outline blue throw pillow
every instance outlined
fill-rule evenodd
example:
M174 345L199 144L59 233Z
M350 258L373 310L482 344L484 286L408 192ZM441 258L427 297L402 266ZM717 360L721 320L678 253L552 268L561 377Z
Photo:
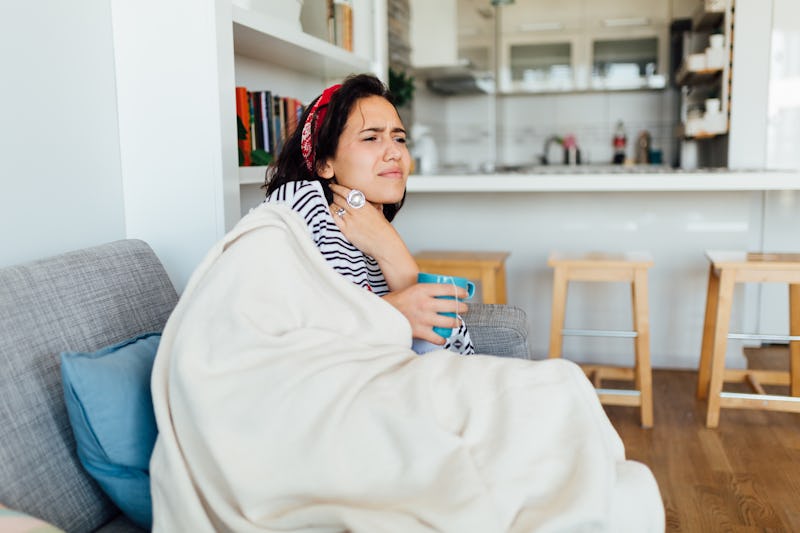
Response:
M138 525L149 530L152 526L152 507L150 489L149 462L157 435L157 431L150 390L150 379L153 363L161 337L160 333L147 333L92 353L68 352L61 353L61 368L67 411L76 440L78 455L84 467L125 515Z

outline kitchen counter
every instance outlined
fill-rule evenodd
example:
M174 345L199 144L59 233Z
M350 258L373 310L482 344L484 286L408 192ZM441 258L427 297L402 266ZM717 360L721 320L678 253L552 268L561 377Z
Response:
M466 192L553 192L656 191L749 191L800 190L800 171L744 170L715 169L691 171L676 170L665 167L644 168L640 167L601 166L553 167L538 167L529 172L465 174L413 175L409 178L408 189L409 193Z
M506 173L411 176L408 183L408 197L394 224L413 253L425 250L509 251L507 266L508 303L524 308L528 316L530 346L536 358L547 356L552 292L552 270L546 264L550 251L648 251L656 261L649 273L652 364L661 368L697 368L702 334L708 265L705 249L800 252L800 172L711 170L687 172L661 167L537 167ZM566 328L630 330L630 289L622 284L575 284L570 286ZM786 287L779 284L737 287L731 325L732 331L765 334L787 334L789 326ZM586 363L633 362L633 344L622 339L565 338L564 356ZM728 367L745 367L741 341L728 341Z

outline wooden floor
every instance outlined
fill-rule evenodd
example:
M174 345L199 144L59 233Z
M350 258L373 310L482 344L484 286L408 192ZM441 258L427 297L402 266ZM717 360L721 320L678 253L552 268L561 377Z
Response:
M722 409L719 429L705 429L705 403L695 399L696 371L655 370L653 374L654 388L654 427L648 430L640 428L636 408L606 406L606 412L625 443L627 457L648 464L657 480L665 506L667 531L702 532L800 532L800 414Z

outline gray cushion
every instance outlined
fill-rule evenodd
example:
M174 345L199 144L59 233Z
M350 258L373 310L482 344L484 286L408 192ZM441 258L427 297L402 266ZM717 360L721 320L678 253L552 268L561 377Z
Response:
M527 340L527 334L526 313L521 309L513 306L489 304L469 303L469 312L463 315L475 348L476 353L507 357L530 359L530 352Z
M163 267L148 245L140 241L126 240L68 253L23 265L0 269L0 448L0 502L43 519L71 532L94 531L119 513L79 464L63 400L58 354L63 351L92 351L147 331L161 331L177 300L177 295Z

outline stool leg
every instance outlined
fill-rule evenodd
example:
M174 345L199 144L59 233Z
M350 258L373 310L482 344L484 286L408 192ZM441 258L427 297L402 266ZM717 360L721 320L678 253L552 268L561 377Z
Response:
M735 281L732 271L720 270L719 281L718 299L716 303L716 311L714 320L713 345L711 353L710 376L708 391L708 400L706 422L706 427L713 428L719 426L720 400L724 379L726 350Z
M697 399L703 400L708 397L708 392L711 362L711 357L713 346L714 333L716 326L717 303L719 295L719 279L715 272L714 266L712 263L709 268L705 314L702 338L702 342L699 366L698 371L698 380L696 394Z
M790 312L790 336L800 336L800 284L789 284L789 290ZM791 382L791 396L800 396L800 341L790 341L790 360Z
M633 323L634 330L638 333L635 339L635 386L640 392L640 410L641 426L648 428L653 426L653 409L652 378L650 354L649 314L648 303L647 271L643 269L635 269L632 285Z
M565 269L557 266L554 271L553 286L553 296L551 314L551 322L549 348L549 358L556 358L561 357L562 347L562 331L564 327L565 311L567 292L567 281Z

